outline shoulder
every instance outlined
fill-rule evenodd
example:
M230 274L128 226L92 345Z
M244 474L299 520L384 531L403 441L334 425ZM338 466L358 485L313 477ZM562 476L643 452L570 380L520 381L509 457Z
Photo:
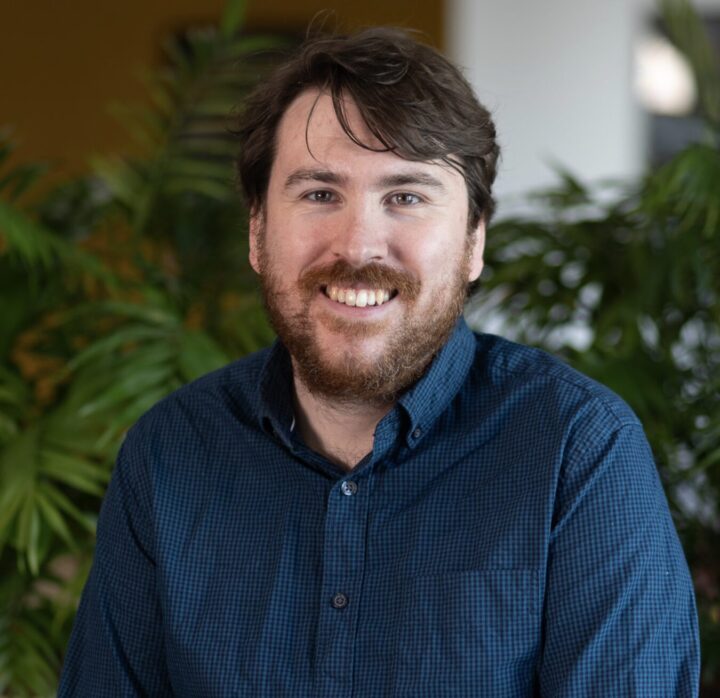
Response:
M513 452L514 458L531 462L535 473L540 462L542 471L552 474L554 498L560 508L599 479L613 483L614 497L635 496L642 490L648 506L656 507L664 500L655 461L640 421L624 400L610 389L576 370L547 352L518 344L493 335L476 335L476 351L470 384L474 402L492 402L492 408L484 408L483 415L498 425L496 433L504 435L503 447Z
M612 431L628 425L640 426L638 418L624 400L607 387L576 370L560 359L542 350L523 345L491 334L476 334L475 355L471 372L471 390L479 393L486 392L502 402L520 407L523 411L533 413L539 412L562 419L568 424L580 424L590 422Z
M139 446L156 448L160 444L170 447L186 443L190 437L198 438L202 435L210 438L214 431L226 432L230 423L237 428L251 427L256 420L258 409L258 387L261 373L270 349L266 348L218 369L187 384L165 397L144 414L128 432L123 446L125 450Z

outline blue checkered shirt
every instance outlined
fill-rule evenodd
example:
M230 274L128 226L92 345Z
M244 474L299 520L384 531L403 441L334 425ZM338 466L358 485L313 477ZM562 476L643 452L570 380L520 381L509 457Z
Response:
M185 386L152 409L127 435L102 508L94 564L84 592L64 665L59 698L117 698L134 696L371 698L390 697L688 697L697 695L699 667L697 622L691 582L648 444L636 417L616 395L542 352L487 335L474 335L462 321L423 377L376 427L373 450L349 473L307 448L293 429L292 378L288 354L280 343Z

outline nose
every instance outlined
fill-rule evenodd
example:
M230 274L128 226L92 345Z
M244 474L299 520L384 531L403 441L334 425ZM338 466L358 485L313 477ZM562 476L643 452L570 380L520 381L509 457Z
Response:
M337 222L337 228L332 244L332 252L335 257L343 259L352 266L360 267L371 262L384 259L388 253L387 237L380 212L375 211L370 203L363 202L346 206L341 217Z

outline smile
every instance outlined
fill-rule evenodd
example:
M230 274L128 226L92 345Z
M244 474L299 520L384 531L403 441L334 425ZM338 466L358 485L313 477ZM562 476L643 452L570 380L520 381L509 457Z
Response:
M396 294L386 289L360 289L346 288L335 286L328 286L323 289L325 295L333 301L349 306L355 307L380 306Z

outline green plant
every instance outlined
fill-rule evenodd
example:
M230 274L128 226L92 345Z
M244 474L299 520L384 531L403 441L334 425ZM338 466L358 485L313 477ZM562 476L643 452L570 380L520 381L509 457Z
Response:
M695 68L702 110L707 126L707 141L690 146L663 167L631 185L590 188L563 171L560 186L533 196L534 214L501 220L489 230L483 291L468 311L473 323L482 329L493 318L499 321L505 334L563 355L574 366L612 388L628 401L642 420L660 468L695 580L702 628L705 681L714 682L720 678L720 444L720 112L718 66L699 20L686 0L663 0L661 7L668 31Z
M244 37L241 33L243 2L230 1L219 27L199 30L169 48L167 69L151 82L154 108L124 114L143 149L142 157L97 159L95 176L74 179L47 193L35 185L44 173L39 165L10 166L10 144L0 140L0 695L52 696L77 602L93 555L95 518L122 433L148 406L185 381L267 343L271 338L246 261L246 214L234 191L230 166L233 147L226 131L227 114L264 72L270 59L255 56L255 49L278 46L276 39ZM489 233L484 292L469 310L475 320L500 312L508 334L559 353L624 396L643 420L663 474L698 587L707 681L720 674L720 568L717 561L720 440L720 319L717 300L720 292L720 157L718 150L720 82L698 20L685 0L662 0L669 31L696 67L709 142L691 147L663 169L607 199L565 173L561 187L536 197L540 212L536 217L501 220Z
M140 148L140 157L95 159L93 175L65 182L48 192L37 185L45 169L36 165L10 166L12 147L6 138L0 139L0 499L0 695L45 696L54 694L62 656L93 551L96 516L122 434L141 414L170 391L234 358L266 345L272 339L247 262L246 213L235 189L232 168L234 145L228 126L229 115L272 63L270 50L283 46L284 40L242 35L243 1L230 0L219 26L195 30L167 46L167 67L149 82L153 106L122 113Z

